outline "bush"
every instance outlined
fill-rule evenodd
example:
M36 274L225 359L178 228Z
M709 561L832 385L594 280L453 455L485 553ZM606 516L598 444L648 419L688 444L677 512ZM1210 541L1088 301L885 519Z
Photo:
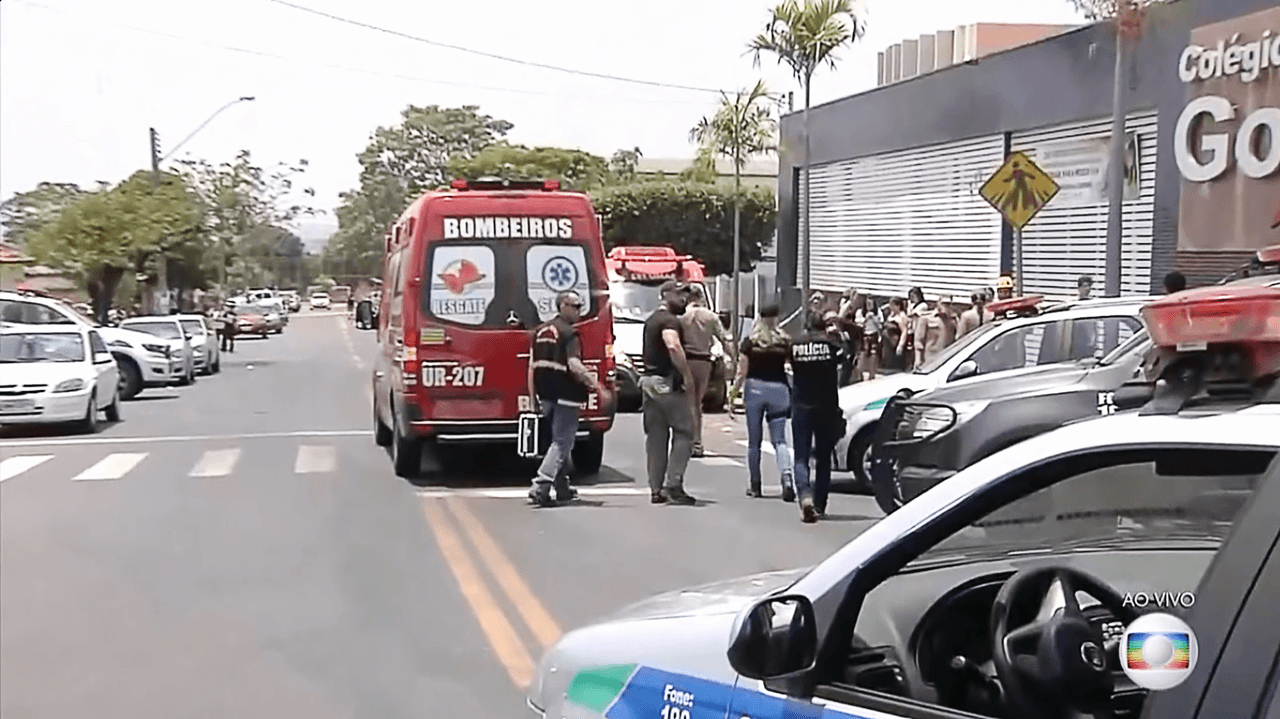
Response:
M691 255L704 263L710 276L732 274L733 221L734 213L733 190L718 185L674 180L655 180L610 187L595 194L593 202L603 221L605 250L618 245L671 245L678 252ZM741 194L741 271L751 271L760 258L762 249L774 234L777 211L773 190L765 187L743 187Z

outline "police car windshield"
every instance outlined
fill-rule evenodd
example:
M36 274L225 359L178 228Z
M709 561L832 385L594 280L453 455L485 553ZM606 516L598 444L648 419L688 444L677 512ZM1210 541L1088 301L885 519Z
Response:
M1215 467L1210 473L1196 475L1186 474L1187 453L1194 450L1154 450L1152 461L1133 461L1087 470L1014 502L948 538L915 561L922 564L953 559L959 556L1002 554L1011 552L1103 548L1135 544L1158 545L1191 540L1219 544L1224 541L1241 509L1265 475L1271 453L1228 450L1203 450L1200 456L1222 460L1198 464Z
M82 337L77 333L32 333L28 334L10 333L0 334L0 362L7 363L40 362L80 362L85 360L85 351Z
M620 322L629 323L642 323L657 309L661 300L658 282L649 284L630 281L619 281L610 284L610 300L615 319Z
M1143 330L1136 333L1126 341L1122 343L1099 361L1099 366L1108 366L1119 361L1133 353L1140 352L1145 353L1152 343L1147 331Z
M953 357L980 342L984 342L1000 325L996 323L990 323L980 327L961 338L944 349L936 355L922 363L919 367L914 370L915 374L930 374L938 369Z

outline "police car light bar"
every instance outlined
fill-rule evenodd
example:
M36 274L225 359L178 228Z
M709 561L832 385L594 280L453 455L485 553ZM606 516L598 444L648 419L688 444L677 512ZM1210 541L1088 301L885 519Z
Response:
M1280 343L1280 288L1254 286L1235 288L1213 286L1186 291L1148 304L1141 311L1154 345L1183 350L1204 349L1206 344L1227 343L1256 344Z
M554 179L538 180L514 180L491 177L485 177L472 181L461 179L454 179L450 185L452 189L460 191L475 190L493 190L497 189L516 190L538 190L554 192L561 189L560 181Z
M1010 314L1019 315L1033 314L1044 299L1043 295L1030 295L1022 297L994 301L987 304L986 309L997 317Z

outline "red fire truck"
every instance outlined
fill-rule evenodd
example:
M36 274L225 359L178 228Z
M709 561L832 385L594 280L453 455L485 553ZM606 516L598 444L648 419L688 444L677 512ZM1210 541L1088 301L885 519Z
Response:
M625 245L612 248L606 260L614 324L614 341L613 352L616 365L618 399L620 409L633 411L639 408L641 401L638 379L643 370L643 323L658 306L660 299L657 289L667 279L678 279L701 287L714 311L714 299L705 286L706 273L703 264L691 256L678 254L673 247ZM703 409L717 411L724 409L727 391L723 350L718 343L713 350L714 363L710 387Z

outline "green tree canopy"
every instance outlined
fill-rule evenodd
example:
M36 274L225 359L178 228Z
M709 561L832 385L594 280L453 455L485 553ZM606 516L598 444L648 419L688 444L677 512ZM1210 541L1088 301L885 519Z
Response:
M604 189L593 197L594 204L604 223L606 250L618 245L670 245L703 261L710 275L730 274L733 270L733 191L713 184L679 181L658 180L621 185ZM774 193L768 187L743 188L741 195L741 264L744 271L749 271L760 260L762 249L773 236L777 213Z
M605 159L583 151L550 147L529 147L499 142L486 147L473 157L456 157L450 164L451 173L458 177L471 180L489 176L505 179L558 179L564 187L586 191L602 186L609 179L609 165Z
M41 227L55 220L69 206L90 192L70 183L40 182L34 190L16 193L10 198L0 203L0 222L7 240L19 246L25 246Z
M85 194L65 208L56 219L42 226L27 243L27 248L40 262L73 272L89 291L99 318L103 319L125 271L135 266L139 254L154 253L166 238L186 236L199 227L200 215L199 206L182 176L164 175L158 188L152 189L149 173L141 171L115 187Z

